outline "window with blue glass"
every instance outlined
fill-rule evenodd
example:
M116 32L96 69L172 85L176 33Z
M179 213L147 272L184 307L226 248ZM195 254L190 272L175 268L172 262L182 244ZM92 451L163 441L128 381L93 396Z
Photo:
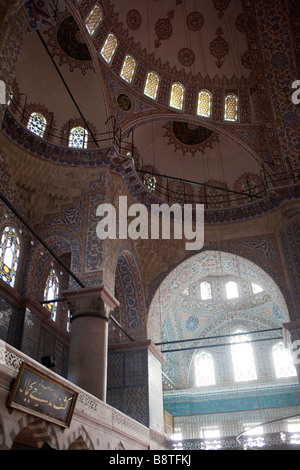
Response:
M48 276L44 292L44 301L49 301L48 303L44 304L46 308L50 311L51 315L51 318L54 322L56 319L57 307L58 303L54 301L59 298L58 297L59 293L59 281L54 269L51 269Z
M19 261L20 253L20 241L16 229L10 226L5 226L2 232L0 246L0 279L1 279L12 287L14 287L15 283L17 269Z

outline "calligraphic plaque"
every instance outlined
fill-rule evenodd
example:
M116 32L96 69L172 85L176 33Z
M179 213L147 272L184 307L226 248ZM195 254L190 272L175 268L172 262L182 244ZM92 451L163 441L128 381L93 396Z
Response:
M22 363L16 379L10 396L6 405L37 416L65 427L69 427L77 400L78 394L71 389L62 384L26 363Z

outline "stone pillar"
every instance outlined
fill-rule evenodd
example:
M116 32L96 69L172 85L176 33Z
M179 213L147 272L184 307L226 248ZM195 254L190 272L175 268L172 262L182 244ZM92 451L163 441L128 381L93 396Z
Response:
M112 406L144 425L160 433L164 433L163 389L162 388L162 364L164 358L156 346L149 340L143 341L135 341L131 343L110 345L109 349L108 388L108 393L107 402Z
M101 400L106 401L107 375L108 324L110 313L118 304L117 300L112 296L106 288L102 286L83 288L79 290L68 291L63 293L68 302L71 313L71 330L68 375L68 379L72 382Z
M293 357L293 361L296 369L299 382L300 382L300 320L296 320L298 321L293 321L288 323L284 323L283 326L284 338L286 347L290 350Z

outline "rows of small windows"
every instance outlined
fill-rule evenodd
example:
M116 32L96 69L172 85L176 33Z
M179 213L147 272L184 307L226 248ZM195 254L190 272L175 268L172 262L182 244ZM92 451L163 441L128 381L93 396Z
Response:
M199 426L198 437L201 439L214 439L214 441L206 441L203 446L203 449L212 450L221 448L220 443L215 440L222 437L222 426L212 425L210 426ZM291 444L295 444L299 445L300 422L299 418L292 418L281 423L280 429L285 428L284 432L293 433L297 433L292 438ZM244 422L242 426L245 436L263 436L266 432L268 428L259 422ZM174 432L173 439L176 441L183 441L183 436L182 429L178 426L174 428ZM253 440L246 441L248 447L257 447L257 443L262 448L264 444L264 440L262 437L259 441Z
M224 121L235 122L238 120L238 98L234 93L229 93L225 96L224 105ZM206 118L210 118L212 111L212 94L207 90L202 90L198 93L197 108L197 115ZM174 108L179 110L183 110L185 93L185 88L179 81L172 84L171 89L169 105ZM144 95L156 101L158 94L160 79L159 75L154 71L149 71L147 75L144 90ZM107 64L110 64L118 46L118 42L116 37L113 33L109 33L100 51L100 54ZM103 17L101 8L96 4L86 18L85 24L90 36L93 36ZM137 64L135 59L129 53L125 57L121 70L120 77L131 85Z
M71 148L83 149L87 148L88 138L88 131L84 128L80 126L76 126L70 130L68 141L68 146ZM34 133L38 136L42 138L44 135L47 125L47 121L45 117L41 113L37 112L33 112L29 117L27 125L27 129Z
M201 300L213 300L212 285L207 281L202 281L199 286L199 293ZM233 281L228 281L225 285L225 291L227 300L238 298L239 296L239 290L237 282ZM253 282L251 284L252 294L257 294L263 291L262 287L257 284ZM190 292L188 287L183 290L183 295L188 296Z
M21 250L20 238L16 229L11 226L5 226L2 231L0 243L0 279L10 286L15 287L16 276L20 258ZM44 289L43 299L45 308L49 311L51 320L55 321L56 318L58 303L54 301L59 298L59 291L60 285L59 278L52 266L48 274ZM68 317L68 322L67 329L70 329L70 320Z
M249 335L241 330L236 330L231 338L231 355L235 382L243 382L257 380L257 374L253 349ZM195 385L198 387L216 385L216 379L215 368L213 356L210 352L204 350L198 352L195 358L194 366L195 376ZM281 341L272 346L272 355L275 372L277 378L281 378L296 377L296 371L290 351L284 345Z
M197 115L206 118L211 118L212 108L212 94L207 90L202 90L198 93L197 110ZM224 105L224 121L235 122L238 120L238 98L235 94L230 93L225 96ZM88 131L80 126L76 126L70 131L69 140L69 147L81 149L87 148L88 136ZM45 132L47 124L46 118L40 112L34 112L29 117L27 128L32 132L42 138ZM107 64L110 64L118 46L118 42L116 37L113 33L109 33L101 49L100 54ZM144 95L156 101L157 98L160 80L159 75L154 71L150 71L147 75L144 91ZM177 82L172 84L169 105L174 108L179 110L183 110L185 91L184 85ZM86 19L85 24L90 36L93 36L103 17L101 8L96 4L89 14ZM131 85L136 67L136 60L129 54L125 56L121 71L120 77Z

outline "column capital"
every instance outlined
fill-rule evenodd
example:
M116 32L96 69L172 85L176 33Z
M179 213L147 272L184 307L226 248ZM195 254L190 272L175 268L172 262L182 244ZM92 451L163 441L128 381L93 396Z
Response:
M119 302L117 300L103 284L98 286L86 287L75 290L71 290L63 292L62 295L66 298L71 310L72 316L87 315L93 315L108 319L111 311L115 308L119 306Z

